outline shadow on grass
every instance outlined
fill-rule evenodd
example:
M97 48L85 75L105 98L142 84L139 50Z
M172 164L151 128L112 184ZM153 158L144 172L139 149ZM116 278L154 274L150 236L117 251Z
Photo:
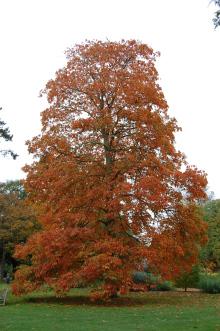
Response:
M53 295L49 296L42 296L44 295L36 296L38 295L24 298L25 303L45 304L68 305L73 305L79 306L83 305L90 306L118 307L141 306L173 306L182 305L180 306L195 304L196 301L200 305L204 300L204 295L201 293L195 293L173 292L148 292L146 293L141 293L129 294L129 296L125 296L112 299L111 301L105 302L101 301L95 302L91 301L88 296L84 295L76 295L78 296L69 295L65 297L57 297Z

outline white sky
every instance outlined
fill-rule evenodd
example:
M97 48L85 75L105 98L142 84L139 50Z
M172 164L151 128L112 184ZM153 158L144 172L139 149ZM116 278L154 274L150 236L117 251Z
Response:
M77 0L0 0L1 59L0 64L0 106L4 107L0 117L6 122L14 136L13 143L7 145L20 155L16 161L0 158L0 181L22 178L24 175L20 168L31 159L26 150L25 141L40 132L40 113L45 107L45 101L38 97L40 91L48 80L54 77L54 73L65 64L64 51L76 43L89 39L104 39L117 40L134 38L148 44L156 50L162 53L157 65L164 93L170 107L170 114L175 117L183 130L177 137L177 147L186 154L189 162L208 173L209 189L215 191L215 198L220 198L220 158L219 154L220 118L219 82L220 76L220 28L215 31L212 22L214 6L209 4L209 0Z

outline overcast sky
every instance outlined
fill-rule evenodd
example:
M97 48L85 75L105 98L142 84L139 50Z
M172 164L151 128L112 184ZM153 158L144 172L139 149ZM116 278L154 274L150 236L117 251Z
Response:
M0 117L5 120L14 136L14 141L10 145L19 156L16 161L0 158L0 181L25 177L20 168L31 159L26 150L25 141L40 133L40 113L46 106L45 101L39 97L39 93L49 79L54 78L54 72L65 65L64 51L69 47L86 39L118 40L123 39L137 39L150 45L156 51L160 51L161 56L157 63L160 77L160 83L170 107L170 115L175 116L183 131L177 135L177 147L186 154L188 162L207 172L209 183L209 189L215 192L215 197L220 199L220 158L219 154L220 118L220 29L215 31L212 22L214 5L209 5L209 0L84 0L77 1L66 0L0 0L1 59L0 64L0 104L3 108Z

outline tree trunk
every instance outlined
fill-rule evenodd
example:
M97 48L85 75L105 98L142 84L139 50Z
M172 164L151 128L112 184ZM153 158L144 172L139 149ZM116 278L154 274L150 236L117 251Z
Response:
M111 153L112 155L112 151L109 141L109 133L108 133L104 130L103 129L102 133L104 144L105 158L105 162L108 167L108 171L109 171L113 163L113 159Z

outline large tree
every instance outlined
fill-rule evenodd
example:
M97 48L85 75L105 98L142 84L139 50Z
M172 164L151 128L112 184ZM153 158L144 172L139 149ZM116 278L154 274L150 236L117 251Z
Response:
M205 198L206 179L204 173L188 165L183 154L175 149L175 132L179 130L175 119L169 117L167 103L158 82L158 74L154 64L158 54L146 45L132 40L116 42L89 41L68 50L67 55L68 61L66 67L58 71L54 80L48 82L44 91L50 105L42 114L42 133L28 143L30 153L34 154L35 162L25 168L27 173L26 188L30 200L37 205L43 230L31 237L26 245L18 247L16 255L20 260L32 255L32 264L24 267L17 272L13 291L17 294L33 290L46 283L55 288L56 292L64 292L83 283L88 285L96 283L100 290L93 293L94 298L102 297L107 298L118 291L125 292L129 287L133 270L140 269L145 259L158 272L168 278L174 277L179 271L180 265L187 270L194 264L198 254L198 246L204 242L205 226L196 210L195 201Z

